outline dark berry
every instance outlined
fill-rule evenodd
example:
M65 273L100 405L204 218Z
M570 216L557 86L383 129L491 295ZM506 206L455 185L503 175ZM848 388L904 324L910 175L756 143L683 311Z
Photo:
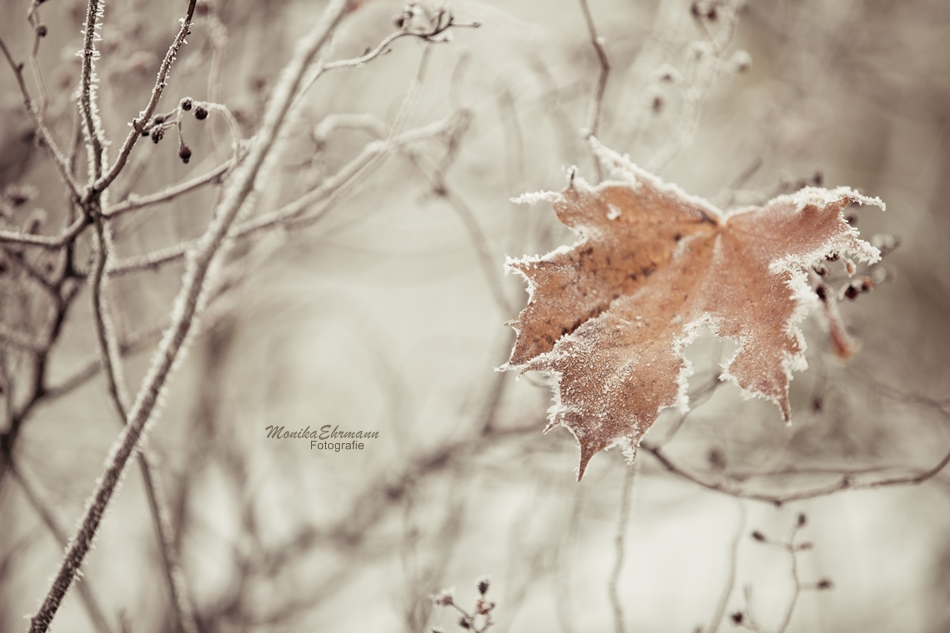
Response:
M208 111L204 108L200 106L196 106L194 112L195 119L202 120L206 119L208 115Z

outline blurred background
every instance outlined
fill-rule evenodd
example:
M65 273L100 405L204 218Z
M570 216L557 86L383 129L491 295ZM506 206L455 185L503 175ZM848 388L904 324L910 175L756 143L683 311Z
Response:
M492 631L710 632L743 626L762 631L942 632L950 628L950 477L943 471L917 485L848 491L787 504L742 499L698 485L693 479L773 497L836 483L844 473L866 483L925 472L950 452L950 142L950 5L940 0L752 0L743 4L673 0L588 0L611 63L598 136L604 144L724 209L758 203L805 185L850 186L886 201L887 211L860 209L856 223L864 238L899 247L868 273L879 287L839 310L862 349L847 365L835 358L821 314L806 321L809 369L792 380L792 424L786 427L772 403L742 400L736 386L716 384L719 366L736 348L707 336L690 346L692 413L665 412L645 438L678 468L673 473L645 449L631 467L617 450L599 454L577 484L577 443L564 428L542 435L552 394L541 376L496 373L512 347L511 320L528 299L522 278L504 273L504 257L541 254L575 240L546 203L526 207L508 201L521 193L563 188L569 166L593 183L599 175L582 133L600 69L579 0L450 1L440 6L476 28L452 28L447 43L403 38L365 66L328 73L309 90L249 213L272 212L331 177L395 126L397 132L443 126L384 155L303 226L291 225L235 244L222 287L168 392L146 444L159 466L189 603L200 631L458 631L459 612L433 603L429 596L455 586L457 603L471 611L480 575L491 576ZM49 357L49 383L62 387L30 410L11 456L22 477L0 480L0 631L23 630L63 552L51 524L70 534L120 427L95 362L97 355L88 288L82 287ZM324 2L217 0L199 3L197 20L173 70L159 111L171 110L182 97L219 102L231 109L243 138L254 134L275 78L322 10ZM83 570L84 595L73 588L56 620L58 632L141 633L177 630L163 564L139 470L130 468ZM146 99L186 4L118 0L106 4L99 65L101 113L112 154ZM56 234L67 224L63 187L38 147L12 70L0 70L0 182L3 228ZM193 157L183 165L174 133L156 145L144 139L110 192L112 204L189 180L228 160L232 138L223 117L183 117L181 131ZM127 348L125 377L135 393L182 279L179 260L112 277L113 320ZM62 147L72 144L84 1L54 0L38 8L47 32L36 57L49 93L48 123ZM113 222L119 262L197 238L207 225L220 185L212 184L163 204L125 214ZM54 312L29 270L53 270L46 251L0 250L0 323L23 333L45 332ZM325 59L353 58L395 31L405 3L367 0L345 18ZM361 450L312 450L308 440L267 439L267 426L378 432ZM35 41L24 0L1 0L0 34L16 60L26 60ZM32 356L2 345L4 425L26 396ZM811 547L792 554L780 543L792 535ZM76 253L87 269L91 240L84 236Z

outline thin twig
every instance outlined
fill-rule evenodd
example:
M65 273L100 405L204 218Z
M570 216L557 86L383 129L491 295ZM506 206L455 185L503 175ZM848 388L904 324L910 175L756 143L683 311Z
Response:
M45 31L46 27L39 22L38 13L33 5L28 13L28 20L34 30L34 42L29 60L31 69L39 94L38 120L45 123L45 117L49 101L49 95L45 80L39 64L38 56L40 44L45 35Z
M14 73L21 91L25 108L32 120L35 128L39 145L47 151L58 171L62 181L69 191L71 200L78 200L80 196L80 188L73 176L67 159L61 152L50 131L42 120L33 104L31 96L22 74L23 65L16 63L2 38L0 38L0 49Z
M23 254L12 248L0 244L0 251L4 252L7 256L9 261L22 270L39 285L50 295L57 299L58 291L54 284L42 273L25 258Z
M428 29L424 28L414 27L410 21L406 21L402 29L391 34L384 38L376 47L357 57L322 63L309 76L295 99L295 103L307 92L312 84L326 71L351 68L359 68L387 52L391 44L402 37L416 37L429 42L438 41L438 37L453 27L478 28L480 23L457 23L449 12L440 12Z
M104 288L105 275L111 251L109 229L104 218L99 215L94 219L97 250L91 284L91 292L94 318L102 365L106 376L108 392L123 424L126 424L125 387L120 362L120 352L118 342L105 301Z
M740 513L735 535L729 549L728 575L715 611L705 632L706 633L717 633L728 606L729 599L734 588L738 562L738 550L745 532L746 516L746 508L742 501L738 501Z
M95 219L97 243L97 250L91 289L94 316L102 366L106 377L109 394L122 424L127 425L126 394L121 363L121 350L110 319L104 293L105 273L111 251L109 228L103 216L99 215ZM166 583L168 587L178 630L184 633L197 633L197 629L189 602L184 594L185 585L169 530L168 512L164 504L156 468L150 455L143 448L137 456L157 537Z
M103 367L101 355L97 355L94 359L89 360L67 378L60 383L46 388L39 401L51 401L70 393L98 375ZM142 350L150 344L165 329L166 325L162 325L149 328L127 339L119 344L119 352L122 357Z
M389 140L377 141L367 144L359 154L331 177L325 179L319 186L277 210L237 224L229 233L228 238L234 240L250 237L266 230L299 220L304 224L311 224L326 214L337 194L360 177L394 146L398 147L450 132L458 127L466 125L471 117L469 110L461 110L440 121L402 133ZM117 261L108 271L109 276L118 276L157 268L161 265L182 259L187 253L198 245L198 239L177 244L145 255L132 257ZM302 217L305 212L319 202L324 203L319 212Z
M588 5L588 0L579 0L590 35L592 45L596 52L600 66L600 72L596 89L590 103L586 128L586 136L597 136L601 117L604 96L611 65L604 45L605 41L603 37L599 36Z
M671 460L662 449L643 441L640 447L654 456L667 471L710 490L736 497L778 504L826 496L845 490L866 490L887 487L919 484L935 476L950 463L950 451L933 467L917 474L863 482L854 480L852 474L844 474L835 482L830 484L783 494L770 494L749 490L739 485L735 481L726 479L708 480L684 469Z
M198 189L208 184L220 182L225 174L236 165L233 157L212 170L192 179L167 188L161 191L143 196L131 195L124 201L104 209L102 216L112 218L133 211L171 201L180 196Z
M639 462L625 468L621 504L615 539L615 552L614 563L608 583L608 593L614 618L615 628L616 633L625 633L624 613L619 588L620 576L623 569L626 547L626 537L629 525L632 501L636 478L639 468Z
M514 310L505 292L501 270L497 263L498 259L491 251L488 239L481 227L475 214L462 197L455 193L446 181L440 169L425 168L419 163L424 160L414 154L410 154L419 171L430 184L437 196L447 202L462 222L478 257L479 263L499 310L506 315L514 314Z
M0 230L0 243L9 243L18 244L26 246L37 246L49 250L60 250L78 236L85 228L89 222L87 217L83 216L76 219L63 233L58 236L53 237L47 236L42 236L19 232L13 232Z
M698 128L703 107L714 82L719 78L722 65L722 53L733 38L737 28L739 16L739 0L732 0L722 4L723 37L718 40L709 33L710 49L701 48L696 50L695 70L684 96L684 104L671 139L656 152L647 165L648 172L658 173L667 167L674 158L692 142ZM699 18L702 25L708 29L704 18Z
M181 19L181 27L173 42L167 51L161 65L147 105L132 122L131 129L124 142L115 161L107 173L97 179L85 194L83 199L88 200L98 193L104 191L115 179L123 169L135 144L141 136L142 127L151 119L166 86L166 82L169 71L190 30L197 0L190 0L185 16Z

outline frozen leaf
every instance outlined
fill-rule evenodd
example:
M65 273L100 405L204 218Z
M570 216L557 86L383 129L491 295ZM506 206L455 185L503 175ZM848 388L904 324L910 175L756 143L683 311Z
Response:
M763 206L723 213L711 204L649 174L612 151L596 145L599 158L621 179L592 187L574 176L564 192L523 196L526 201L550 200L560 220L581 236L580 241L542 256L508 261L507 266L526 277L530 298L526 307L510 324L518 334L510 359L502 369L537 370L553 378L554 400L547 431L561 424L573 432L581 448L580 478L594 453L619 444L632 461L641 438L665 407L688 408L686 388L691 369L682 352L703 325L740 345L735 355L724 366L723 378L738 383L745 395L764 397L775 402L789 421L788 386L792 371L805 369L805 342L797 324L820 302L808 282L807 269L834 255L872 262L881 257L844 218L843 211L850 203L884 205L847 188L809 188L775 198Z

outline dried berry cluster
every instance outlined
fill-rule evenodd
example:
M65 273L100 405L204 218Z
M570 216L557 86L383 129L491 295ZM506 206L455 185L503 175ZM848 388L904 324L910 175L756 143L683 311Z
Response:
M177 131L179 141L178 156L187 165L192 155L192 149L184 142L182 126L182 112L192 112L197 120L205 120L208 116L212 105L202 102L195 102L191 97L186 97L181 100L176 108L170 112L154 116L149 124L142 126L141 131L142 136L149 136L154 144L162 141L167 130L173 128Z

